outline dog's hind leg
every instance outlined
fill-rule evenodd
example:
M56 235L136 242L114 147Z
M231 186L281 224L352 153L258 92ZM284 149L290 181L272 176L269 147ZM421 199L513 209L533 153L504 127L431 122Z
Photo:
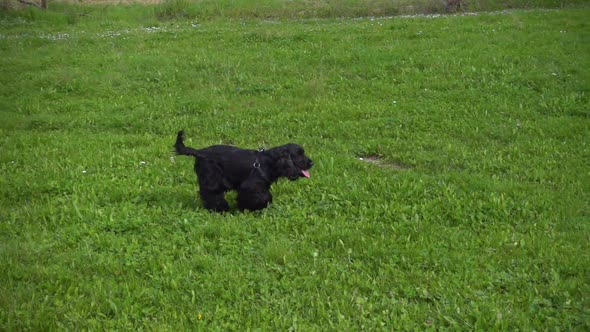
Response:
M210 160L204 159L197 159L195 166L195 172L196 170L200 191L200 196L206 209L213 211L220 212L228 211L230 208L224 197L227 189L223 182L223 172L220 166L216 163Z

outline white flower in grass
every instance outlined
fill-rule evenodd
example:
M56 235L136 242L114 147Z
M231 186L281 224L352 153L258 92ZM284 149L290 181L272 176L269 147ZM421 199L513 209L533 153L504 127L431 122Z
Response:
M82 173L85 174L87 173L87 170L82 170Z

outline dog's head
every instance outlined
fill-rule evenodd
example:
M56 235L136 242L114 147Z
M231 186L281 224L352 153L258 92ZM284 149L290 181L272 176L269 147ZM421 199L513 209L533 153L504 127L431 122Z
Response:
M273 170L278 177L286 177L290 180L294 181L301 177L310 178L309 168L310 170L313 165L313 161L305 155L304 149L299 145L291 143L268 150L274 161L274 168Z

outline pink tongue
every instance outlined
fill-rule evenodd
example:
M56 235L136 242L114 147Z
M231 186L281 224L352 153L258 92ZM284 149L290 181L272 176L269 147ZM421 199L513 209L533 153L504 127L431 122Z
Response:
M310 173L306 170L301 170L301 172L303 175L304 176L307 178L310 178Z

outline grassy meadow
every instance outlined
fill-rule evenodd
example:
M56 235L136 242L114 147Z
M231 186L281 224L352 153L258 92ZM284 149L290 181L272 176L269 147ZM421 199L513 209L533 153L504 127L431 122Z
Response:
M590 330L590 109L590 7L583 5L458 15L379 18L336 14L321 18L292 15L185 15L189 6L177 1L155 6L81 6L52 3L46 13L33 8L0 13L0 331L95 330L299 330L303 331L414 330L550 330L585 331ZM255 148L295 142L303 145L315 163L310 178L273 185L274 204L260 212L209 214L198 199L192 158L172 155L172 144L179 129L186 129L188 146L201 147L219 143Z

